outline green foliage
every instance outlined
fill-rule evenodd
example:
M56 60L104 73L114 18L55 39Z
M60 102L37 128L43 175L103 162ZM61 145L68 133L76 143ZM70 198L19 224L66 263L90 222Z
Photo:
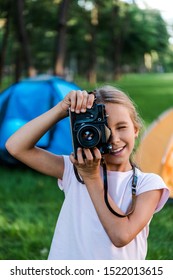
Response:
M101 0L97 1L91 1L94 6L90 9L79 5L79 1L71 1L68 13L66 42L67 48L65 66L69 68L79 75L87 75L90 64L93 51L97 59L97 71L99 76L103 75L101 69L104 67L109 73L113 73L118 65L122 72L126 65L132 70L139 71L140 66L143 65L143 56L146 52L151 53L154 49L158 54L158 62L164 66L165 71L171 71L172 66L166 67L168 62L163 58L167 53L167 58L171 61L170 54L168 51L168 34L166 24L158 11L148 9L144 10L140 9L136 4L129 4L119 1L106 1ZM55 61L54 60L56 50L55 43L58 32L57 26L58 26L60 1L50 0L35 0L26 0L24 8L24 17L28 40L32 55L33 63L39 74L53 69ZM1 17L6 18L9 10L10 16L10 25L8 41L5 59L6 66L14 68L17 54L22 54L20 43L17 38L16 21L16 1L6 1L0 0L2 15ZM97 9L98 19L98 23L94 25L91 20L93 8ZM3 27L0 31L0 39L5 32ZM22 61L24 65L24 57Z

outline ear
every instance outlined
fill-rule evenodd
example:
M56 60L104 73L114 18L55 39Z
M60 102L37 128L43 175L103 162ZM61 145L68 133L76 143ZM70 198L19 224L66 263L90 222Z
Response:
M135 127L134 126L135 139L137 139L139 134L139 128Z

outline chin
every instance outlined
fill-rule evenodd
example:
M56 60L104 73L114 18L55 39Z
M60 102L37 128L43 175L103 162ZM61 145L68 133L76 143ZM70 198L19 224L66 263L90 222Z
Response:
M104 157L107 167L108 170L115 170L113 171L118 170L123 168L120 167L125 167L126 170L127 166L129 166L130 162L129 163L129 158L125 159L126 158L120 158L120 157L118 158L113 155L108 154L110 155L105 155Z
M124 161L120 159L110 158L111 157L107 158L105 156L105 161L108 166L111 165L115 166L113 165L119 165L123 164Z

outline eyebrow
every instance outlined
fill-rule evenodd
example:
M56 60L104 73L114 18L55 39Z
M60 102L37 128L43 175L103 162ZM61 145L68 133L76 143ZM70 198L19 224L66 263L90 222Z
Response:
M127 125L128 123L129 122L121 121L123 122L119 122L115 125Z

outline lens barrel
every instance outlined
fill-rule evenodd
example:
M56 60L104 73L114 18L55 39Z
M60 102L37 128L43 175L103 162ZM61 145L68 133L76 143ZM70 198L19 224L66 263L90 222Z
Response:
M83 125L77 132L77 139L81 146L85 148L92 148L96 146L99 142L101 138L101 131L96 127L92 125Z

